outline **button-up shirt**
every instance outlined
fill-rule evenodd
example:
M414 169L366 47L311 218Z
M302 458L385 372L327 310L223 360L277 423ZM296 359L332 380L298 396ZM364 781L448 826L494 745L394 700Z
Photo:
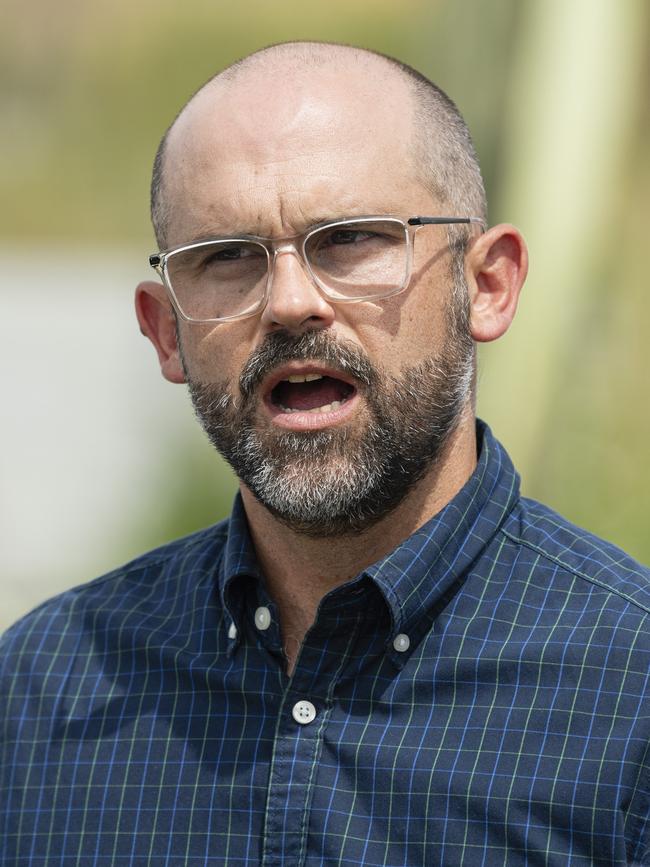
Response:
M108 575L45 603L10 629L1 641L1 726L0 863L5 867L45 865L309 865L597 865L650 864L650 704L649 572L618 550L578 529L545 507L520 497L517 476L502 446L479 424L479 462L469 481L447 506L384 558L324 597L300 649L293 675L287 676L276 605L267 594L240 500L228 521L158 549Z

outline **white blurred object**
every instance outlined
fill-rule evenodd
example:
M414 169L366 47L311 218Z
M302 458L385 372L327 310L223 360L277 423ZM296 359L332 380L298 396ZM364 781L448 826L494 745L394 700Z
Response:
M130 523L152 502L152 490L162 488L161 469L174 443L187 436L201 438L184 389L162 380L152 346L140 335L133 309L133 291L138 281L149 276L146 260L106 250L80 251L38 247L0 251L0 280L2 284L2 316L0 320L3 384L1 405L0 494L0 631L41 601L59 591L97 576L139 551L126 549Z

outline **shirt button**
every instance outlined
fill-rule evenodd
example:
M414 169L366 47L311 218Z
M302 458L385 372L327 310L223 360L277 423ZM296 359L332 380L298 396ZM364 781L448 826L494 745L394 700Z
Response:
M316 711L315 707L311 702L304 700L295 703L292 709L292 715L295 721L304 725L312 722L316 716Z
M400 652L404 652L409 649L410 644L410 640L407 634L399 633L395 638L393 642L393 646L396 651Z
M235 639L237 636L237 629L234 622L233 621L230 625L228 632L228 638L231 639Z
M259 630L264 630L268 629L271 623L271 617L269 609L265 606L261 606L256 609L255 614L255 621L256 625Z

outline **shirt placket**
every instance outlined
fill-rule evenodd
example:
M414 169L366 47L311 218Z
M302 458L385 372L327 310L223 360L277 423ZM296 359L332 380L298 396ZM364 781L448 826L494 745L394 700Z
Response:
M344 672L358 637L364 614L360 608L354 617L347 616L334 631L319 620L308 633L301 648L293 675L287 679L279 708L269 772L262 846L262 867L297 867L305 862L310 809L324 736L333 704L337 684ZM263 638L273 640L270 629Z

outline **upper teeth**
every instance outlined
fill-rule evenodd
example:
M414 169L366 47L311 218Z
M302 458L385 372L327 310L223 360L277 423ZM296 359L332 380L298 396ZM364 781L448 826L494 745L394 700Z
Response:
M299 383L313 381L323 378L323 376L319 374L315 373L303 375L291 375L286 379L291 383Z

